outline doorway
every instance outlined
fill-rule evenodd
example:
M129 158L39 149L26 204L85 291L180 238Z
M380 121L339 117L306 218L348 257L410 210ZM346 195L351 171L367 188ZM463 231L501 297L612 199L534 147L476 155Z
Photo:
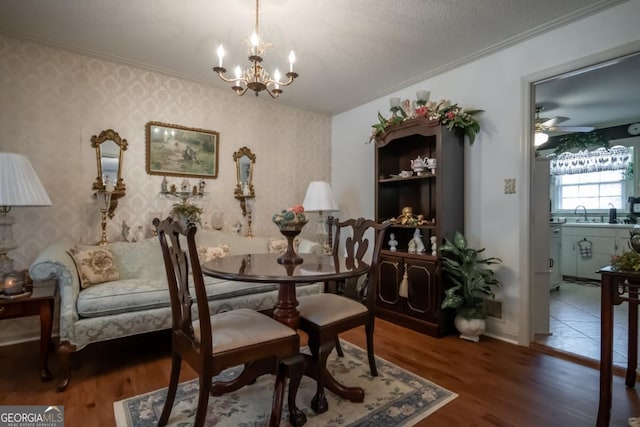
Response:
M546 141L536 148L536 158L554 156L565 150L574 152L596 148L567 144L575 133L591 134L593 128L613 144L634 145L635 158L633 164L637 164L640 138L632 134L634 123L640 122L640 101L635 94L640 93L640 53L636 52L560 74L532 83L533 111L529 114L536 117L532 122L538 133L546 134ZM539 162L532 158L531 191L531 205L537 224L531 242L533 266L531 297L531 312L536 342L556 350L595 360L599 360L600 306L598 281L564 280L560 282L557 290L550 290L550 269L544 261L550 259L551 227L544 222L558 217L572 223L584 215L586 221L599 221L602 217L602 227L608 227L609 209L598 204L579 212L562 201L554 180L540 172ZM622 349L627 345L619 340L626 338L621 321L627 322L625 304L615 308L617 348ZM628 190L632 196L640 193L637 176ZM626 364L626 353L614 354L614 364ZM618 216L625 216L628 212L626 201L618 210ZM561 257L560 264L569 262ZM560 270L567 270L561 265ZM561 242L566 245L566 239Z

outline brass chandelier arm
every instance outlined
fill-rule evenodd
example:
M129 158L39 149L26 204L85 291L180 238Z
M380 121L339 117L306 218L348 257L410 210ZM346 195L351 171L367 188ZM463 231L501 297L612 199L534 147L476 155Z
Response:
M255 71L251 79L247 79L246 77L234 78L227 78L224 74L228 71L223 67L215 66L212 70L224 81L230 83L236 83L232 88L240 96L244 95L250 88L255 91L256 97L260 91L264 90L274 99L278 97L283 91L278 87L283 86L288 86L293 83L294 79L298 77L298 74L294 72L288 72L286 75L289 79L283 82L274 80L270 78L266 80L261 80L259 76L259 72ZM279 86L270 90L268 85ZM242 82L244 86L238 86L237 82ZM256 66L252 69L256 70Z

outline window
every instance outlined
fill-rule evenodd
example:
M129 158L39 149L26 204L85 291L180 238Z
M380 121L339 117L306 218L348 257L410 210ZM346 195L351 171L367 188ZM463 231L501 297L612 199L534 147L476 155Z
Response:
M613 206L617 209L626 210L628 197L634 195L634 179L633 174L634 150L632 146L615 145L609 148L602 147L592 151L564 152L551 160L550 167L552 178L552 186L551 193L556 211L573 211L577 206L582 205L590 212L597 211L601 212L607 210Z
M576 206L581 205L585 206L587 210L610 209L610 202L615 208L620 209L626 208L627 194L627 175L624 170L607 170L605 171L584 173L555 176L556 197L558 209L563 210L573 210Z

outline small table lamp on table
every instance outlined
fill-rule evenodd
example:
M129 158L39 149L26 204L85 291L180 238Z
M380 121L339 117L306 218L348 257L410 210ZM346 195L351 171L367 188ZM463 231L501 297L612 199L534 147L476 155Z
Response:
M338 207L333 198L331 187L329 183L324 181L314 181L309 184L303 203L303 206L306 212L318 212L318 220L316 232L318 241L325 249L329 242L328 238L327 219L323 216L324 212L330 212L337 211Z
M13 237L12 226L15 222L14 218L8 214L12 207L51 206L51 202L35 171L26 156L19 154L0 152L0 277L4 277L5 275L14 271L13 260L6 254L11 250L18 247Z

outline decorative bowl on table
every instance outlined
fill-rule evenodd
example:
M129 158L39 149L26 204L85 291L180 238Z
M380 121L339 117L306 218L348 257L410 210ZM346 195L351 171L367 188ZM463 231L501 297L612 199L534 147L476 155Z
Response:
M272 220L278 227L281 233L287 240L287 249L285 253L277 259L278 263L283 264L299 264L303 262L303 259L294 252L294 239L299 234L308 221L304 213L304 208L300 205L293 207L273 215Z

